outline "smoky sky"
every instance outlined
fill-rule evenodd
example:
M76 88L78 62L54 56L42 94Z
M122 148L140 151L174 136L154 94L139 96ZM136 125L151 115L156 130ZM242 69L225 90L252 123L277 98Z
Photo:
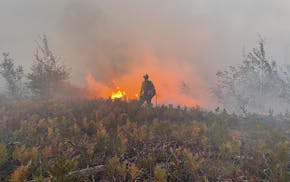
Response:
M273 59L285 65L290 57L290 26L288 22L290 18L290 2L273 0L221 0L217 1L209 0L164 0L124 0L120 1L112 0L34 0L0 0L0 19L1 23L0 36L0 51L10 52L11 57L19 64L23 64L28 72L35 50L35 42L39 35L47 34L52 50L72 69L72 81L78 84L83 84L86 73L91 72L97 80L105 82L129 72L137 65L142 66L143 63L138 61L138 57L149 52L160 59L157 65L166 67L168 60L176 60L177 69L181 69L185 66L193 69L205 83L211 83L217 70L222 69L228 65L236 65L241 59L243 52L252 49L260 35L266 38L268 54Z

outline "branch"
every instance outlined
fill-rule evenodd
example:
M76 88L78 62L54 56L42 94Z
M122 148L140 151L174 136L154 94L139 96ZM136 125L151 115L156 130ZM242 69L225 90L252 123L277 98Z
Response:
M105 170L105 166L103 165L97 165L99 166L90 167L78 170L72 171L67 174L67 176L87 176L94 175L100 172L103 172ZM48 177L47 179L46 177L44 181L50 181L51 179L51 177ZM36 182L36 180L28 180L25 182Z
M81 175L82 176L88 176L93 175L97 173L101 172L105 170L105 166L103 165L99 165L97 166L91 167L79 170L69 172L68 175L69 176Z

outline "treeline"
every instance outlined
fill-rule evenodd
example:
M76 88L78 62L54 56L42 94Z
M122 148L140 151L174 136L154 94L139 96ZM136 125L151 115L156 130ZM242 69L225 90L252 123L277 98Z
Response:
M246 117L229 114L224 110L214 112L202 111L199 107L191 108L164 106L159 106L155 108L139 107L137 103L107 100L51 101L27 101L1 104L0 111L0 181L22 181L27 180L44 181L48 179L52 181L155 181L163 182L168 181L290 181L289 164L290 158L289 149L290 114L283 114L278 116L250 114ZM88 174L76 175L80 169L95 169Z
M37 43L37 48L34 61L30 68L30 72L26 74L25 73L22 65L19 66L15 65L15 61L11 58L8 53L4 53L1 61L0 62L0 74L4 79L6 83L6 96L10 99L21 99L25 98L42 99L46 99L61 96L63 97L69 93L65 93L68 89L68 87L73 87L69 84L68 80L70 77L70 71L59 59L52 51L49 47L47 38L43 35Z
M290 65L280 65L270 59L266 52L264 39L258 39L257 46L243 56L242 62L238 65L230 66L223 71L218 71L216 75L217 79L215 86L210 86L214 97L218 100L220 106L232 112L247 114L249 112L265 113L272 112L285 112L290 106ZM11 99L21 99L25 98L42 99L62 98L69 97L79 98L83 96L83 90L74 86L69 83L70 71L49 48L47 39L44 35L37 44L37 48L34 61L30 68L29 74L24 73L24 67L15 65L14 60L10 58L8 53L4 53L0 65L0 74L4 79L6 83L6 96Z

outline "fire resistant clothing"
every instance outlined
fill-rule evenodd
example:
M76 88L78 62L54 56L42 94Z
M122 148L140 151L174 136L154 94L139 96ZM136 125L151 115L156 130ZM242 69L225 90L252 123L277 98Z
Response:
M145 79L142 84L141 90L140 93L140 100L139 100L141 105L146 101L147 104L150 105L151 105L151 101L154 96L155 96L156 92L154 85L152 82L153 81L148 80L148 76L146 79L144 76Z

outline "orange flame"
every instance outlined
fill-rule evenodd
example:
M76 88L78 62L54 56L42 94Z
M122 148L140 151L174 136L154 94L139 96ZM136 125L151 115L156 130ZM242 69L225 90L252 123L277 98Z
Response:
M120 87L117 87L117 90L115 91L111 94L111 98L112 100L119 99L125 99L126 95L126 92L120 89Z
M136 55L140 61L140 65L132 65L133 69L121 76L117 76L110 82L105 82L105 80L97 81L91 73L88 73L86 77L87 85L87 98L106 98L115 99L134 100L139 99L139 93L143 79L143 73L149 73L149 79L153 81L157 92L156 96L152 101L162 104L184 105L190 107L199 105L203 107L207 107L208 102L207 98L209 98L203 81L198 74L197 74L191 69L192 67L186 65L182 67L181 71L177 69L179 65L170 64L170 62L174 63L175 61L170 61L170 58L166 64L166 68L156 60L160 59L149 54ZM189 89L188 93L181 90L180 86L183 81L190 83ZM108 75L114 75L114 72L110 73L108 71Z
M116 85L116 83L121 86L114 87L115 89L111 87L96 81L91 74L88 74L86 78L88 86L87 98L109 98L113 100L119 99L126 100L135 100L139 99L138 89L140 89L142 81L142 76L140 76L139 80L139 84L136 84L137 81L132 80L132 76L127 76L122 79L113 82L113 85ZM183 105L190 106L195 106L200 105L196 101L192 99L187 96L175 93L173 89L169 87L160 88L160 81L158 80L154 82L157 92L156 96L154 97L154 103L157 98L158 103L166 104L170 104L170 103ZM139 75L142 75L141 72ZM160 80L163 81L163 79Z

